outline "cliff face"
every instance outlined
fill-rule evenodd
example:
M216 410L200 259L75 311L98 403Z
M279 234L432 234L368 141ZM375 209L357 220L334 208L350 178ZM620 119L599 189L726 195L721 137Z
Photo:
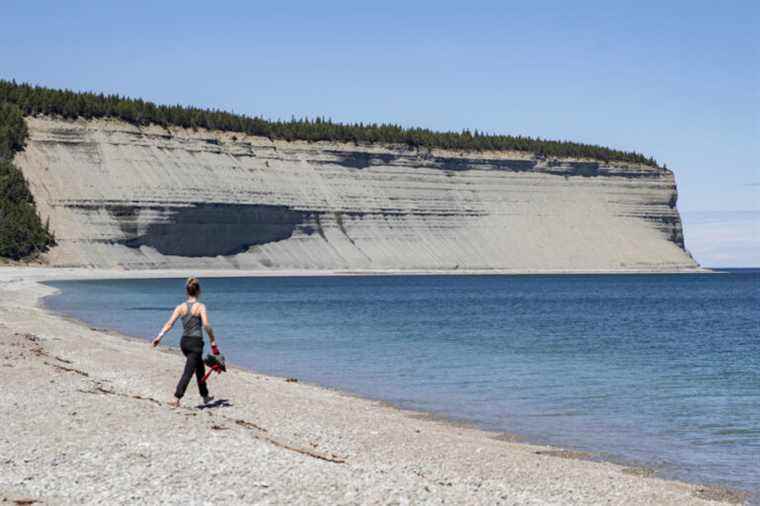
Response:
M636 164L547 159L516 152L465 153L386 146L276 141L238 134L156 127L140 128L115 120L72 121L27 117L30 134L27 148L15 158L30 184L43 220L49 218L59 244L47 256L52 265L140 268L181 267L269 269L496 269L528 271L543 270L676 270L697 267L684 248L673 175L669 171Z

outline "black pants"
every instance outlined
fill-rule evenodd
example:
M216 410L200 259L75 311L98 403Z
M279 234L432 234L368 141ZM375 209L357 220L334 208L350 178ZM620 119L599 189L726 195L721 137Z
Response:
M178 400L182 398L188 386L191 377L195 374L197 381L200 395L205 398L209 393L206 384L202 380L205 373L205 366L203 360L203 339L196 337L189 337L183 336L180 342L180 346L181 350L186 357L186 364L181 378L176 389L175 396Z

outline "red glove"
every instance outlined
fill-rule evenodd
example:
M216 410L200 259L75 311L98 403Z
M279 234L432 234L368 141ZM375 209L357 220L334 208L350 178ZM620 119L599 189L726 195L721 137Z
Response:
M214 355L219 355L220 353L218 346L215 344L214 343L211 347L212 353Z

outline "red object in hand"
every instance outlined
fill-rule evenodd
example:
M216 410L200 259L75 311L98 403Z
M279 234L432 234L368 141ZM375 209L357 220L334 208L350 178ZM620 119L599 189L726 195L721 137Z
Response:
M221 366L215 364L215 365L209 367L209 369L204 376L201 381L201 383L205 383L208 378L211 374L212 372L216 372L221 375L222 371Z
M211 350L213 355L219 355L220 353L218 346L214 344L214 345L211 346Z

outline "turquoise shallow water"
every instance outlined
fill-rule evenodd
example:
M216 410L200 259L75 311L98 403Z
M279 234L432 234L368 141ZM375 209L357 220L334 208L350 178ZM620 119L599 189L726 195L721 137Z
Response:
M743 270L721 274L553 276L407 276L383 277L226 278L202 280L205 301L227 360L267 373L289 376L478 424L484 428L522 434L533 440L595 451L614 459L651 466L667 477L721 484L760 491L760 271ZM46 299L47 306L92 324L151 339L183 296L182 279L54 282L63 293ZM177 344L180 336L176 328L166 344Z

